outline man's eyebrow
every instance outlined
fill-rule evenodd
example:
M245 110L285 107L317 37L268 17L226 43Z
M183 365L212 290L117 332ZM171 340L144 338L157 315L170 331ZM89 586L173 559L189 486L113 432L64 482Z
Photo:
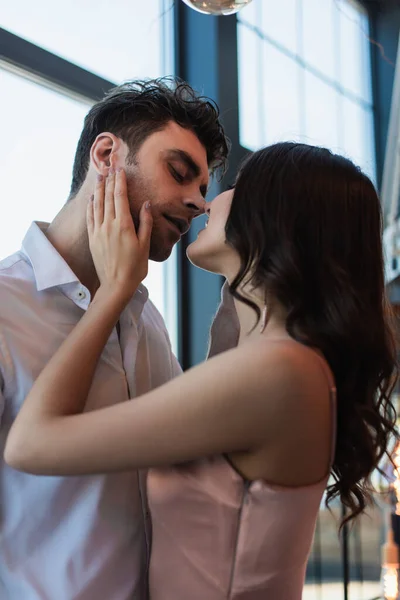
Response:
M195 161L190 154L183 150L179 149L171 149L168 153L170 158L174 158L179 160L185 164L192 172L195 177L200 176L201 170L199 166Z

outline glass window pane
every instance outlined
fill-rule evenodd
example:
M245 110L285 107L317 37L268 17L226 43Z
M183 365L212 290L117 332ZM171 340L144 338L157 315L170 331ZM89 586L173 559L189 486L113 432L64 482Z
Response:
M253 26L257 26L258 27L260 23L259 19L260 11L260 6L257 0L252 0L254 1L244 7L237 16L239 21L243 21Z
M340 541L338 535L338 531L341 515L340 503L336 500L331 502L332 513L325 508L324 501L321 506L314 538L312 552L308 564L305 584L301 600L343 600L344 594L342 560Z
M297 33L298 15L298 0L286 0L283 2L278 2L275 0L265 0L259 4L262 9L261 29L271 38L275 40L280 44L296 54L298 47L298 37Z
M342 112L343 118L342 122L343 144L343 151L375 181L376 177L374 142L373 117L372 109L367 109L342 95Z
M74 100L3 70L0 70L0 85L2 92L2 109L0 113L0 126L3 138L8 143L0 145L0 176L3 183L3 201L0 210L0 259L19 249L24 234L33 220L51 221L66 201L70 190L72 164L77 143L89 105Z
M0 207L0 260L19 249L23 238L32 221L51 221L64 204L69 193L73 160L84 117L90 106L4 70L0 69L0 87L2 91L0 119L0 129L5 142L0 148L0 177L2 181L2 203ZM151 298L165 318L175 353L177 346L176 311L176 256L174 252L166 263L150 262L148 276L144 283L148 287Z
M243 146L250 149L258 149L262 144L262 132L260 126L260 99L262 82L261 59L262 42L260 42L258 37L244 24L238 23L238 68L239 90L239 112L240 134L240 141Z
M333 80L337 78L336 60L335 56L337 52L336 45L337 47L335 26L337 14L337 10L335 6L334 0L306 0L302 2L303 12L303 34L302 39L304 54L304 60L326 76Z
M349 600L369 600L380 596L380 569L381 545L383 542L383 511L376 505L367 512L359 517L349 532L349 550L350 572Z
M368 39L369 34L368 29L369 24L367 15L360 5L354 3L347 0L338 0L338 4L340 19L340 82L342 86L351 92L359 96L367 102L371 102L370 68L370 43Z
M306 101L306 113L305 142L312 144L325 146L335 150L339 148L338 100L339 95L335 89L316 77L306 70L305 75Z
M263 73L264 79L263 108L264 114L262 120L264 124L263 144L269 144L281 140L297 140L301 137L300 94L300 79L303 70L297 63L276 49L270 44L264 43L264 58Z
M325 146L337 152L348 155L375 180L375 163L373 117L371 98L371 75L369 67L369 48L365 33L368 23L366 14L354 0L305 0L301 3L303 28L302 42L304 50L305 68L271 43L259 39L245 23L238 25L239 98L240 136L242 145L252 150L281 139L300 139L307 143ZM250 21L292 51L296 46L296 0L288 0L284 4L266 0L250 13L252 4L241 13L240 19L248 12ZM360 102L342 93L338 83L351 93L360 97ZM257 13L262 12L262 19Z
M322 597L327 600L336 600L341 597L343 590L343 581L342 558L341 547L338 532L339 525L341 518L341 506L339 500L335 500L331 502L332 513L322 504L319 517L321 525L321 559L322 589Z
M171 6L166 4L165 11L163 0L146 0L140 3L129 0L68 0L68 2L54 2L54 0L13 0L13 2L3 2L0 15L0 26L74 63L115 82L140 77L154 77L170 73L163 73L163 13L171 15Z

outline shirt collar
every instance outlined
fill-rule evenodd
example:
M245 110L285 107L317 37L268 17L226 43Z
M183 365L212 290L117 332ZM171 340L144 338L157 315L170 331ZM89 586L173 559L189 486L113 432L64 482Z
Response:
M75 283L80 286L82 285L73 271L47 238L45 232L50 223L42 222L33 222L27 232L22 243L22 251L28 259L32 266L35 277L37 290L41 291L59 286L66 286L68 289L67 295L69 295L70 284ZM138 319L148 298L148 289L141 283L129 304L134 315Z
M30 262L34 271L37 289L39 291L45 290L54 287L76 282L80 282L69 266L47 238L45 232L50 224L43 222L33 222L27 232L22 243L22 252L26 255Z

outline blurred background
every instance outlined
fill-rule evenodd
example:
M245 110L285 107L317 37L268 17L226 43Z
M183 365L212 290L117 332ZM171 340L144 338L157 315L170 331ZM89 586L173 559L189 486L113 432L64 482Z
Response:
M322 145L349 156L367 172L381 191L390 119L392 123L392 146L396 143L391 110L400 23L400 2L392 0L254 0L236 15L219 17L199 14L179 0L72 0L56 2L49 0L0 0L0 259L17 250L32 220L51 221L68 197L74 153L84 117L90 106L114 85L129 79L177 74L219 104L226 131L232 143L229 171L222 182L213 182L209 198L227 187L245 153L279 140L299 140ZM339 538L336 525L343 511L338 503L331 513L321 506L303 600L371 600L380 596L380 548L384 534L383 502L377 498L377 506ZM152 263L146 282L151 296L167 322L173 345L184 369L203 360L206 353L209 326L219 300L221 284L220 278L193 269L185 259L185 248L203 226L203 219L197 219L190 233L182 240L166 264Z

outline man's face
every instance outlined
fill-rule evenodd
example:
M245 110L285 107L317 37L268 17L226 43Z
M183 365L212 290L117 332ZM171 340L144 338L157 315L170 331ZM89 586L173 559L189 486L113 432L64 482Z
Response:
M138 226L138 215L143 202L150 202L154 222L151 240L150 259L160 262L168 258L174 245L189 228L193 218L203 213L209 177L206 151L194 133L170 121L164 129L149 136L144 142L135 156L134 164L127 161L125 165L131 213L136 226Z

